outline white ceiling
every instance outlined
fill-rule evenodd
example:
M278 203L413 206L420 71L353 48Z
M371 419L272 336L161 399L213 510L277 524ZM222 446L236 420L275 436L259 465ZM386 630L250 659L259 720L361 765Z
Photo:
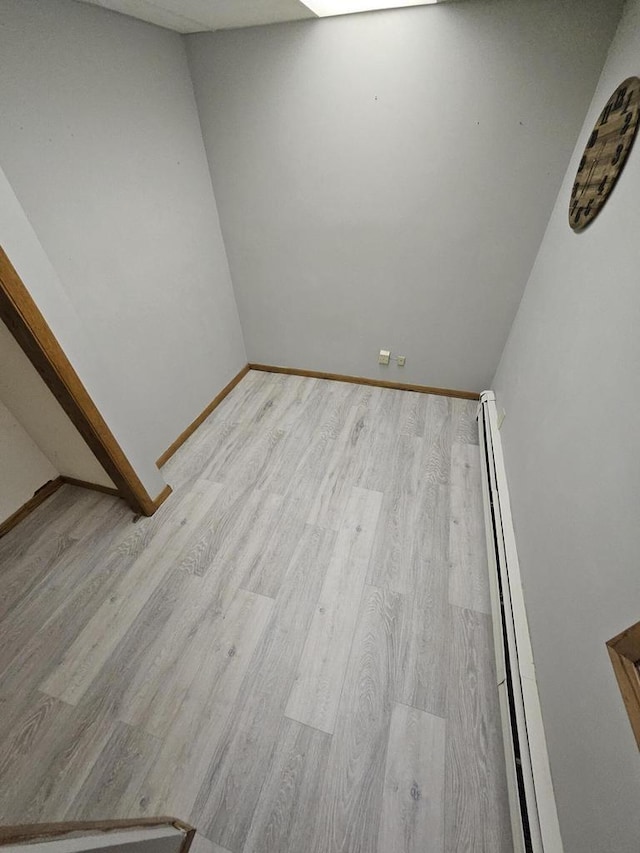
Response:
M313 12L298 0L79 0L84 2L110 9L182 33L191 33L304 19L316 17Z
M318 17L300 0L78 0L83 2L113 10L181 33L191 33L292 21ZM443 0L401 0L387 0L389 6L406 5L420 5L428 3L443 2ZM349 11L357 11L369 4L363 0L348 0L343 7ZM318 0L317 9L320 15L327 14L323 9L331 7L333 15L336 0ZM371 5L384 5L382 0L371 0ZM311 6L315 0L309 0Z

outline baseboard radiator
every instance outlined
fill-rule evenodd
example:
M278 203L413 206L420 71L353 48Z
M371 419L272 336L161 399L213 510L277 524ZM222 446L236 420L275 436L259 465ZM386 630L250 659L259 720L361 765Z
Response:
M503 731L510 807L514 839L514 853L563 853L542 719L522 588L494 393L487 391L481 394L478 413L484 507L491 592L497 675Z

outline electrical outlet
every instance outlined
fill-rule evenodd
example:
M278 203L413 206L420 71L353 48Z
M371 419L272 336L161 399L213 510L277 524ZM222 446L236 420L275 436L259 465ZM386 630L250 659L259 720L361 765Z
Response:
M400 368L401 367L405 366L406 361L406 357L402 355L397 357L397 364Z
M390 361L390 351L386 350L379 350L379 364L388 365Z

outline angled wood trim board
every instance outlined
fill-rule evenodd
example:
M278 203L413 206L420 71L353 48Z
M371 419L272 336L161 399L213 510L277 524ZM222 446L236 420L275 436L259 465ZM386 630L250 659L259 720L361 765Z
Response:
M65 480L61 476L49 481L37 490L32 497L10 516L4 521L0 523L0 538L1 538L45 501L51 495L59 489L64 484Z
M69 821L57 823L29 824L0 827L0 845L4 846L39 840L52 840L57 837L71 833L107 832L119 830L152 828L166 826L171 826L185 833L185 837L181 849L181 853L187 853L190 847L196 832L195 828L178 819L170 817L153 817L145 818L141 817L137 819L119 819L99 821Z
M150 496L107 425L53 333L3 249L0 246L0 317L76 427L123 497L135 512L150 516L158 509L160 496L155 500Z
M411 384L401 383L355 376L346 375L269 365L249 363L248 368L252 370L303 376L315 378L401 390L472 400L479 400L479 394L475 392Z
M155 511L164 503L171 494L172 490L171 486L167 485L165 487L155 499L154 501Z
M81 488L87 489L118 497L121 497L119 490L115 488L71 477L63 476L61 478L64 483Z
M157 467L161 468L175 453L216 408L220 403L242 379L250 369L250 365L245 365L239 372L219 393L195 419L176 439L161 455L156 462Z
M638 747L640 750L640 621L607 642L607 648L618 684Z

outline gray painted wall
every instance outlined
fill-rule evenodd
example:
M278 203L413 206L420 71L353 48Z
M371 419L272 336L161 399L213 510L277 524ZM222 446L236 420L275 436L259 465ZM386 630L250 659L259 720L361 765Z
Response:
M0 164L61 280L69 301L92 342L108 364L113 382L93 390L108 399L111 423L144 441L145 453L154 461L247 362L183 43L179 35L99 8L65 0L0 0L0 115ZM83 379L82 364L76 364Z
M0 524L6 520L31 498L38 489L50 480L54 479L59 475L57 471L6 406L0 396Z
M596 0L476 0L470 3L448 4L186 37L188 53L209 161L250 361L482 391L490 383L543 235L563 175L619 17L620 2ZM383 347L408 357L406 368L377 366L377 351Z
M630 0L581 133L495 379L498 405L507 411L502 433L520 559L542 707L566 853L636 853L640 847L640 759L604 643L640 618L640 395L638 391L638 367L640 363L640 290L638 274L640 219L640 148L635 147L621 180L599 218L582 235L574 235L567 222L568 200L581 153L598 114L617 85L629 75L640 75L640 0Z
M0 399L55 469L57 474L109 487L114 484L44 381L4 324L0 321ZM5 484L0 476L3 489Z
M31 295L97 406L151 497L157 496L165 485L148 446L145 435L136 428L135 420L121 404L119 393L121 383L108 360L108 355L97 348L86 323L81 320L63 284L53 268L2 169L0 169L0 242L22 280L27 283ZM16 367L0 362L5 373L5 382L12 383L16 376Z

